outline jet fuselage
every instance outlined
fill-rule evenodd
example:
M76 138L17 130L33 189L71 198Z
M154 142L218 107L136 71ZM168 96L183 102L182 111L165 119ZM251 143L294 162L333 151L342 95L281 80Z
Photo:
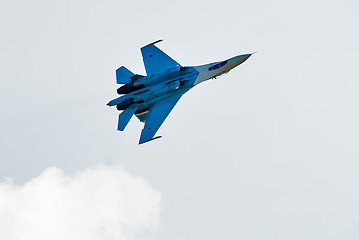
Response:
M136 107L140 109L142 105L147 105L154 104L167 98L178 92L185 92L196 85L202 82L216 77L228 72L235 67L242 63L249 58L252 54L245 54L234 57L224 61L191 67L179 67L171 68L163 72L149 76L134 75L140 77L120 87L117 92L124 95L109 102L107 105L112 106L116 105L118 110L124 110L130 107Z
M142 56L146 70L147 76L135 74L123 66L116 70L116 80L118 84L124 84L116 92L122 96L110 101L107 105L112 106L116 106L118 110L124 110L119 116L118 125L118 130L123 131L131 118L134 114L140 121L145 123L140 139L139 144L158 138L154 136L161 125L183 94L201 82L214 78L228 72L248 59L252 54L239 55L223 61L197 66L193 66L183 67L154 45L162 40L158 40L141 48Z

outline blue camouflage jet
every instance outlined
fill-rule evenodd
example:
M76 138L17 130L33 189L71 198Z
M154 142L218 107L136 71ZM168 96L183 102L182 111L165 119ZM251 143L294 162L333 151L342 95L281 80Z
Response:
M163 40L158 40L141 48L141 51L147 75L145 76L133 73L123 66L116 70L116 76L117 84L125 84L116 90L121 96L110 101L107 106L116 106L119 111L124 110L119 116L118 123L118 130L123 131L130 120L133 114L142 122L145 124L140 137L139 144L144 143L159 138L154 136L164 121L183 94L201 82L214 78L228 72L248 59L254 53L240 55L223 61L197 66L182 66L154 45Z

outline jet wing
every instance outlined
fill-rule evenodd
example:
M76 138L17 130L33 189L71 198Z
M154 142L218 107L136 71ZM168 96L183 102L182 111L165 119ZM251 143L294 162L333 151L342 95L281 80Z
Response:
M154 45L163 40L159 40L141 48L141 51L147 75L150 76L150 75L162 72L168 69L176 66L180 67L181 65L174 60Z
M154 139L153 137L156 133L164 121L178 101L181 98L182 94L178 94L176 95L171 97L167 99L161 101L157 103L149 108L147 116L143 130L142 130L140 139L139 144L141 144Z

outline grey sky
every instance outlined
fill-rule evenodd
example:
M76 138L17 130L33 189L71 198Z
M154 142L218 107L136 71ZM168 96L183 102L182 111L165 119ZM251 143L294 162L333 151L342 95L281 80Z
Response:
M12 177L16 183L21 184L37 176L46 168L56 166L68 174L102 163L109 165L120 165L127 171L146 180L162 195L160 225L150 239L230 239L359 239L359 174L358 79L357 62L359 35L357 30L359 2L355 1L180 1L176 2L164 1L6 1L0 1L0 80L0 145L0 176ZM115 68L124 65L134 72L145 74L139 48L157 39L165 39L158 46L182 65L197 65L226 59L238 54L259 51L245 63L219 79L201 84L184 95L158 132L163 138L141 146L136 145L143 125L134 117L123 134L116 131L117 112L104 105L116 95Z

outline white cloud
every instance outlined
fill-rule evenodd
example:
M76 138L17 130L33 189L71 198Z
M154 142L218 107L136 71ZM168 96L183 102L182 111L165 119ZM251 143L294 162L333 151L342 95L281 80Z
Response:
M118 167L99 166L82 171L70 176L66 175L58 168L48 168L37 177L20 186L13 183L10 178L0 183L0 239L12 240L33 239L41 240L74 239L78 240L107 239L119 239L128 240L133 239L146 232L154 230L158 223L159 205L161 196L150 185L140 178L132 176Z

